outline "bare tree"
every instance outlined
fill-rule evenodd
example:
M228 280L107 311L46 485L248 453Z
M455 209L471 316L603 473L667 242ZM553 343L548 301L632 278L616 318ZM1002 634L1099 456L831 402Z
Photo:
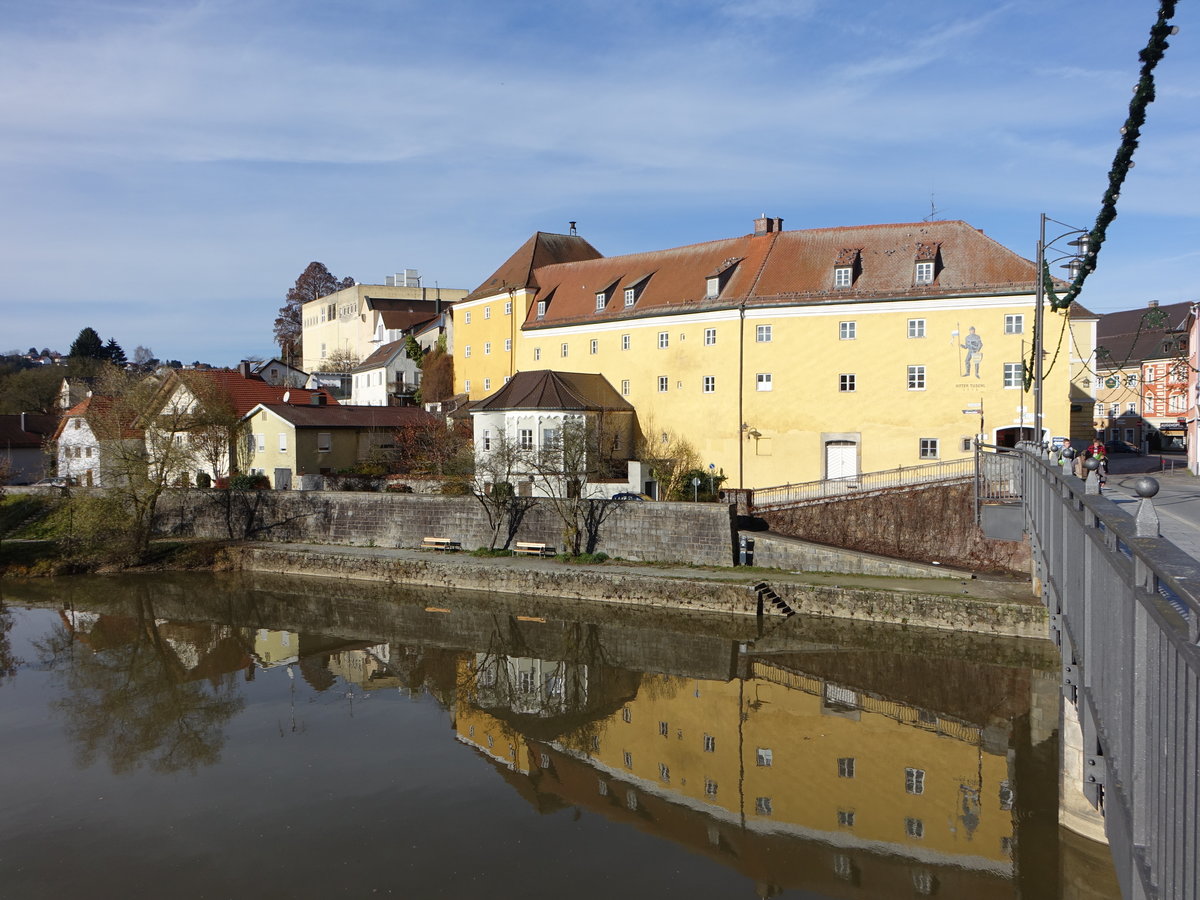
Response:
M330 352L327 358L321 361L318 371L324 373L335 373L346 374L350 372L362 362L360 356L349 348L339 348Z
M483 508L491 530L489 549L495 549L503 534L502 548L508 548L515 536L526 513L536 502L532 497L518 495L516 486L521 477L533 469L532 451L522 449L520 442L501 431L497 436L487 435L487 445L476 453L474 471L468 483L469 490Z
M653 419L645 419L643 423L641 434L637 444L637 457L649 464L650 473L659 484L660 498L667 500L681 499L686 488L687 473L701 466L701 458L695 447L679 433L669 429L660 428Z
M196 466L196 452L189 438L196 420L190 403L171 402L153 412L155 395L160 387L155 378L134 376L110 367L99 381L89 412L89 422L102 443L100 467L102 484L111 488L112 495L120 499L130 519L127 533L132 558L140 558L148 548L158 501L167 489L182 482Z
M619 504L593 488L595 482L612 478L616 473L618 461L614 454L616 429L601 412L591 419L581 417L565 417L558 435L544 442L542 448L530 456L531 469L548 502L563 523L563 544L565 552L572 555L595 552L603 523Z
M285 362L294 365L296 359L302 358L302 341L303 327L302 308L304 303L329 295L344 288L354 286L355 280L349 277L338 279L332 275L323 263L315 261L309 264L289 291L274 323L274 334Z

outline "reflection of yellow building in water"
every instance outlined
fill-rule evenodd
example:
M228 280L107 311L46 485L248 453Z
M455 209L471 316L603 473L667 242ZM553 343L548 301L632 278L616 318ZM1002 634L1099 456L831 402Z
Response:
M299 660L299 635L293 632L259 629L255 632L253 654L262 668L267 668L294 663Z
M650 798L665 799L765 836L787 836L1003 876L1011 877L1014 828L1008 756L984 747L982 728L944 719L907 705L857 693L815 678L756 662L747 681L713 682L670 676L645 675L636 697L588 729L589 737L564 736L550 746L596 770L595 792L633 810ZM528 775L551 766L551 760L514 727L465 700L461 691L455 726L458 737L514 770ZM470 673L464 661L461 674L469 680Z

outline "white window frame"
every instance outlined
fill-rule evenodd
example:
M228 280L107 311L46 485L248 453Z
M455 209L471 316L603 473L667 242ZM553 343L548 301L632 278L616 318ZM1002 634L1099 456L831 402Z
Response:
M856 392L856 373L841 373L839 376L839 393L849 393Z
M914 284L921 285L928 284L932 284L934 280L934 263L931 261L920 261L915 264L914 273Z
M920 795L924 793L925 775L925 770L910 767L906 767L905 772L905 792L909 794Z
M280 453L286 453L288 449L287 432L280 432L278 435L278 448Z
M839 340L856 340L856 320L839 321Z
M566 341L560 344L560 357L564 358L569 355L569 345Z
M596 355L598 352L598 339L591 339L589 343L589 351L591 355Z
M908 320L908 339L918 339L926 337L926 320L923 318L914 318Z
M940 442L938 438L919 438L919 459L935 460L940 458Z
M491 351L491 342L485 342L484 347L484 355L490 355Z
M544 318L546 311L546 300L539 300L537 303L536 317L539 319Z
M603 292L597 292L595 296L596 305L595 307L596 311L601 311L605 308L607 301L607 295Z
M621 347L622 351L628 351L631 346L631 334L621 334Z
M704 329L704 346L712 346L716 344L717 340L717 329L714 327L710 327Z
M491 378L484 378L483 384L483 388L485 392L490 391L491 387Z
M706 279L706 289L705 298L710 299L718 297L720 293L720 276L713 276Z
M1007 362L1003 364L1003 387L1007 389L1015 389L1023 387L1023 363L1018 363Z
M657 377L658 392L667 392L669 389L669 378L665 375L661 375Z
M506 338L504 342L504 348L505 352L511 352L511 348L512 342L511 338Z
M762 748L756 748L756 766L761 767L769 767L773 766L773 750L770 748Z
M907 389L911 391L922 391L926 389L926 367L923 365L909 365L907 368Z
M534 438L533 429L519 429L519 445L521 450L530 451L534 449Z
M1024 334L1023 323L1024 318L1023 314L1006 314L1004 318L1004 334Z
M484 306L484 319L487 320L491 318L491 306Z
M838 777L843 778L852 779L856 777L856 757L843 757L838 759Z
M624 307L631 307L635 305L637 293L636 288L626 288L624 292Z
M512 301L506 301L504 307L504 315L511 315L512 311Z
M763 343L772 342L773 338L773 326L768 324L761 324L756 326L756 343Z
M657 339L657 345L659 349L665 349L669 347L669 332L665 331L659 331Z
M768 392L773 390L773 373L756 373L756 390L760 392Z
M702 393L709 394L715 393L715 375L704 375L702 382Z
M464 358L470 358L472 354L472 345L465 345L464 350Z
M621 392L623 396L629 396L631 388L631 384L629 379L623 379L621 382Z
M834 288L841 288L850 287L852 284L852 277L853 269L849 266L840 266L834 268Z
M535 361L539 361L541 358L541 347L535 347L533 352Z
M464 324L467 325L471 324L472 316L471 311L464 311Z

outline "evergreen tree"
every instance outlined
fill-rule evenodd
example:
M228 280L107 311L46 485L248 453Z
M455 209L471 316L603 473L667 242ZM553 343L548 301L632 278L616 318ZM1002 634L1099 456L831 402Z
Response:
M84 327L72 344L68 353L69 357L85 359L106 359L107 357L103 341L97 332L92 327Z
M110 338L105 347L105 354L110 361L115 365L124 367L127 363L126 354L114 338Z

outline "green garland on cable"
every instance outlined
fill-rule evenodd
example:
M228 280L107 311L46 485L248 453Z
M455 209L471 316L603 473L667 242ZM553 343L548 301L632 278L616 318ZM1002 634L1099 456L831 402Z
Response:
M1128 117L1121 131L1122 138L1109 173L1109 182L1100 212L1090 233L1087 253L1083 258L1080 270L1062 298L1058 298L1053 289L1053 281L1044 260L1042 276L1053 311L1065 309L1076 299L1088 275L1095 269L1098 253L1105 240L1107 228L1117 214L1116 205L1120 189L1133 163L1133 158L1146 117L1146 107L1156 98L1153 72L1169 45L1167 39L1174 31L1168 23L1175 13L1176 0L1161 0L1157 21L1150 30L1150 43L1138 54L1142 64L1140 77L1130 104Z

